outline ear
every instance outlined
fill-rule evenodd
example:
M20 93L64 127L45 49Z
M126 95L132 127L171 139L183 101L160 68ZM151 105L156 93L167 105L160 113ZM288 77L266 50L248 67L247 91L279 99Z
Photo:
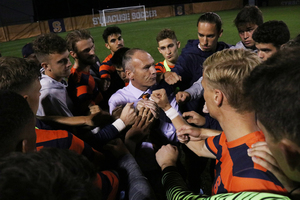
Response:
M221 107L223 103L224 94L223 94L221 90L217 89L214 89L214 101L218 107Z
M28 95L23 95L23 97L27 102L29 97Z
M48 67L47 63L43 62L42 61L41 66L46 70Z
M157 47L157 48L159 52L160 54L161 52L161 51L159 47Z
M300 168L300 148L297 144L292 141L288 139L284 138L279 143L279 148L280 148L289 167L291 171L299 170Z
M77 55L74 51L70 51L70 55L75 59L77 56Z
M180 41L177 41L177 48L179 49L181 44Z
M108 43L105 43L105 47L110 50L111 48Z
M22 140L22 151L23 153L27 153L28 151L27 142L26 138L25 140Z
M221 37L223 33L223 29L221 29L219 35L219 37Z
M125 70L126 77L130 80L133 80L134 78L134 73L133 72L129 70Z

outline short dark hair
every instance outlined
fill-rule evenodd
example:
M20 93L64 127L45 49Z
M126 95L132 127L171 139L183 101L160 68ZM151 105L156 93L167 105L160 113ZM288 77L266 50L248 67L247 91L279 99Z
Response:
M213 24L216 24L217 31L220 32L222 28L222 21L219 15L213 12L208 12L203 14L198 18L197 25L198 27L199 22L205 22Z
M286 24L282 21L273 20L264 23L257 28L254 32L252 36L253 40L257 43L271 43L278 49L279 49L281 45L289 41L290 37L290 33L288 28Z
M244 24L250 23L255 24L259 26L263 24L263 16L261 10L256 6L245 6L237 15L234 21L235 26L237 27Z
M130 50L130 48L124 47L123 47L119 49L115 52L110 61L111 61L112 65L116 67L117 68L123 68L122 65L123 57L128 50Z
M243 86L245 91L245 95L250 99L251 107L255 110L257 118L276 141L280 141L283 138L287 138L294 141L300 145L300 98L300 94L299 90L300 86L300 62L298 54L300 48L295 49L287 49L284 51L279 51L273 56L258 66L253 70L248 78L244 80Z
M105 43L108 43L108 36L112 35L113 34L122 34L122 32L120 28L116 26L111 26L113 27L107 27L104 31L102 35L103 39L104 39Z
M33 61L15 57L1 57L0 60L0 90L11 90L15 92L20 94L20 93L28 88L35 81L40 78L40 66L39 66Z
M74 51L75 53L79 53L77 52L78 50L76 44L79 41L83 40L87 40L91 38L94 43L94 40L89 31L85 29L78 29L80 30L75 30L67 34L66 39L67 46L69 51Z
M17 199L32 200L37 199L46 200L50 199L63 200L92 200L101 199L101 191L94 183L96 176L96 171L91 163L83 156L69 150L55 149L54 148L50 149L45 148L38 152L28 153L13 153L0 159L0 181L1 199Z
M7 91L0 91L0 131L1 129L0 136L0 140L3 145L0 146L0 157L12 151L12 145L22 144L22 139L20 138L20 134L28 124L32 120L34 120L34 115L26 100L20 95L14 92L6 90Z
M157 43L161 41L161 40L168 39L176 40L177 42L177 38L174 31L170 29L164 29L162 30L158 33L158 34L156 38Z
M36 38L33 42L33 48L40 63L44 61L43 58L48 55L58 53L60 54L65 52L67 49L67 45L65 40L61 37L54 33L49 33L47 34L41 35Z

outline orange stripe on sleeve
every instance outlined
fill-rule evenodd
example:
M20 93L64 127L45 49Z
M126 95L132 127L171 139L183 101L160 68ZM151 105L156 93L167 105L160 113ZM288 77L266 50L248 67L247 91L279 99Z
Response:
M77 97L81 96L83 94L87 94L88 92L88 86L87 85L83 85L78 87L77 88Z
M68 137L68 133L67 131L59 130L50 130L36 129L36 143L46 142L48 141L57 139L64 138Z
M107 199L110 200L114 200L116 198L118 190L119 184L119 180L118 178L113 172L109 171L102 171L103 175L104 173L110 181L112 188L112 190Z

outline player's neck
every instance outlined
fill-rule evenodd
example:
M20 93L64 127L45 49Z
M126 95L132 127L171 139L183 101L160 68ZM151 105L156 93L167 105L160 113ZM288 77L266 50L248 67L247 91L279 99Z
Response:
M246 135L256 131L259 131L259 127L258 129L255 119L255 115L253 112L249 113L245 113L241 114L234 111L230 112L222 116L219 122L226 136L228 142L238 139Z
M166 59L166 64L167 62L168 66L175 66L175 63L171 62L167 60Z

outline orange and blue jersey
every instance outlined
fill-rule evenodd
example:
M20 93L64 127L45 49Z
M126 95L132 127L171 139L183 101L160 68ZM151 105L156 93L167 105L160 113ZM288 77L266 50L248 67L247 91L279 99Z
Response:
M98 151L97 151L92 148L86 143L71 133L67 131L63 130L52 130L36 129L36 133L37 137L36 142L36 149L39 150L45 147L53 147L61 149L68 149L74 151L79 154L81 154L88 158L91 162L95 162L95 159L101 160L105 159L104 158L103 154Z
M159 62L155 64L155 68L157 73L165 73L167 71L171 71L170 69L174 68L174 64L173 66L167 64L166 60L162 61L164 62Z
M111 60L112 56L112 54L109 54L102 63L99 68L99 70L100 78L105 79L109 79L110 81L111 77L110 74L111 74L116 70L115 68L112 64Z
M78 109L76 115L83 115L87 114L85 112L89 111L88 105L99 105L100 102L103 98L102 94L99 91L97 87L94 79L91 75L90 72L79 71L79 70L72 67L70 75L68 81L68 93L74 104L75 109L76 108L81 108L79 112ZM86 107L82 108L83 104Z
M79 154L83 155L88 158L91 162L98 163L104 160L103 154L95 150L83 141L77 137L67 131L61 130L50 130L36 129L36 145L37 151L45 147L49 147L63 149L68 149L74 151ZM105 171L101 171L97 173L97 178L94 183L102 190L102 194L104 199L112 200L116 198L118 190L119 184L119 179L116 174L111 171L107 170Z
M223 193L235 193L245 191L253 191L277 193L285 193L287 192L279 181L272 173L261 166L253 162L251 158L247 153L247 149L251 148L251 145L257 142L261 141L265 141L264 135L261 131L257 131L246 135L240 138L228 143L224 132L217 136L208 138L205 142L206 146L210 152L216 156L215 177L214 183L212 191L213 195Z

